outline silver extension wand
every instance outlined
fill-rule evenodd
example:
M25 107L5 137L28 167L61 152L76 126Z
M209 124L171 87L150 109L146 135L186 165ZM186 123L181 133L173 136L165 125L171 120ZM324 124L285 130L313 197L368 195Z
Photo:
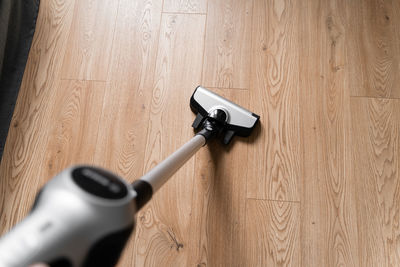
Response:
M123 179L112 173L101 168L90 166L74 166L66 169L50 180L39 192L29 215L0 239L0 267L20 267L39 262L43 262L53 267L81 266L90 267L107 267L115 265L135 225L135 214L150 200L152 196L167 180L211 138L222 136L222 142L227 145L235 135L242 136L249 136L259 120L259 116L204 88L199 86L192 95L190 105L193 111L197 114L192 126L199 131L194 137L171 155L131 185Z

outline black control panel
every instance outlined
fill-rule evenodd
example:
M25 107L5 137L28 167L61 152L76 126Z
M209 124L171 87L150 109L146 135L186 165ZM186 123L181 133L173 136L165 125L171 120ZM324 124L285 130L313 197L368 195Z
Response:
M75 183L85 191L94 195L100 197L108 199L121 199L127 196L128 190L125 184L115 175L111 173L101 169L92 167L78 167L72 171L72 178Z

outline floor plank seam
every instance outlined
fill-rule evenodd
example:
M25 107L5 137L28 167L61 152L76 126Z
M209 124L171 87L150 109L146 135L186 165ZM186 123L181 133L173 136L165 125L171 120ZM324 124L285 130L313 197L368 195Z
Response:
M224 87L210 86L204 85L204 87L211 89L216 88L214 89L230 90L246 91L251 91L247 88L234 88Z
M250 72L249 74L250 76L253 70L254 66L253 64L256 64L252 61L254 61L254 59L251 53L256 50L253 49L253 30L251 30L250 35L250 50L252 51L250 54ZM251 29L254 29L254 21L253 17L255 13L254 10L256 4L255 0L253 0L252 4L251 15ZM245 88L249 91L250 91L250 89L253 85L252 81L250 79L247 85L249 86L249 88ZM254 92L254 87L253 90ZM237 89L240 90L242 89Z
M161 16L159 17L162 17L162 12L163 14L164 8L165 0L162 0L161 7ZM159 29L159 33L160 31L161 26L161 22L160 20ZM156 51L158 51L157 49Z
M111 60L113 55L113 51L115 40L115 34L117 26L117 20L120 8L120 5L121 1L119 0L117 6L117 10L114 22L113 34L112 35L112 40L110 54L110 62ZM109 64L107 68L106 77L106 81L109 81L110 79L110 74L111 64Z
M104 83L108 81L106 80L97 80L85 79L81 79L65 78L61 78L58 80L62 81L64 80L68 81L72 81L87 82L100 82Z
M162 14L169 14L184 15L207 15L207 13L199 13L183 12L178 12L166 11L162 11Z
M392 97L383 97L367 96L363 96L353 95L355 96L350 95L350 98L359 98L374 99L381 99L396 100L400 100L400 98Z
M266 199L261 198L247 197L246 198L247 200L251 200L264 201L282 202L295 203L300 204L300 201L292 200L280 200L272 199L264 198Z
M207 17L208 9L208 0L207 2L206 11L207 11L205 15L204 33L203 47L202 56L201 74L200 75L200 84L201 84L203 80L204 64L205 53L206 45L206 39L207 29L207 25L208 15Z

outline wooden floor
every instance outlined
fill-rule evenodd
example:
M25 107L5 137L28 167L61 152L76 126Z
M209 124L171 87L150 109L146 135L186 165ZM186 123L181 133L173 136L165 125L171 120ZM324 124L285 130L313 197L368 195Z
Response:
M86 163L104 166L133 182L194 135L190 124L194 118L189 106L189 99L195 87L201 84L261 115L261 124L250 139L238 139L227 148L215 142L204 148L180 170L137 216L137 228L118 266L400 266L400 1L391 0L310 0L149 0L143 1L121 0L42 0L34 38L0 168L0 229L3 234L28 213L38 189L53 176L71 164Z

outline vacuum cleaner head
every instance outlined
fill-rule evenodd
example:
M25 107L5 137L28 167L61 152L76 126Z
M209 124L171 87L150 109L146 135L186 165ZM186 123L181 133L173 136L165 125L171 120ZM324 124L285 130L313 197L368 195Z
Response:
M223 143L228 144L235 135L245 137L249 136L259 120L260 116L253 113L212 92L204 87L198 86L195 90L190 100L191 109L197 114L195 120L192 125L193 128L198 129L207 127L207 123L211 122L215 122L218 124L219 132L223 137Z

